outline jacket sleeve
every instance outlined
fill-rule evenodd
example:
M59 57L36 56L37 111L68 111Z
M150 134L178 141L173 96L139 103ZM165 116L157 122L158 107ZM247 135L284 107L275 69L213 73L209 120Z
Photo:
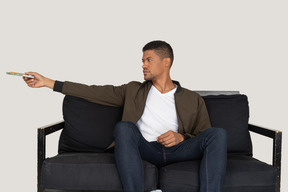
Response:
M64 82L56 81L53 90L64 94L82 98L91 102L97 103L99 104L111 106L120 107L124 105L126 85L117 86L109 85L99 86L95 85L91 85L91 86L83 84L66 81Z
M211 128L211 124L210 119L206 106L205 102L201 96L200 95L198 101L198 106L197 115L195 119L195 125L194 123L195 128L193 132L194 133L188 134L190 133L185 133L184 135L185 139L194 137L205 130L209 128Z

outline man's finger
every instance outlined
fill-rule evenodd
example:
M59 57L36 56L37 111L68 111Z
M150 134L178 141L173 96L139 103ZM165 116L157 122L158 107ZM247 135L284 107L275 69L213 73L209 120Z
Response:
M158 137L159 139L163 139L169 137L171 137L172 133L171 135L172 132L169 131L163 134Z
M172 137L168 135L169 136L161 136L160 138L160 135L157 139L158 142L161 143L165 142L165 141L170 139Z
M163 137L161 139L157 139L159 140L157 141L163 145L172 144L170 143L175 143L175 139L176 139L174 134L168 133L170 134L167 134Z
M175 138L174 137L170 137L172 138L168 138L161 141L163 142L159 142L163 145L166 146L166 145L170 145L175 143Z
M38 79L42 79L43 76L35 72L25 72L25 74L34 76L34 78Z

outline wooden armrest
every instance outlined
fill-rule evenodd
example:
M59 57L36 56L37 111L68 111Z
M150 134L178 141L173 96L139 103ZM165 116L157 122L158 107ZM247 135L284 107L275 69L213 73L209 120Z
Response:
M62 129L64 126L64 122L63 120L52 124L47 125L43 127L38 128L38 133L41 132L43 132L45 136L55 132Z

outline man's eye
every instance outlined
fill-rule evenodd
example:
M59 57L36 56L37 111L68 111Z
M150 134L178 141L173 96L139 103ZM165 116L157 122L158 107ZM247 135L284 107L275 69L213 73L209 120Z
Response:
M153 60L149 59L148 58L148 62L151 62Z

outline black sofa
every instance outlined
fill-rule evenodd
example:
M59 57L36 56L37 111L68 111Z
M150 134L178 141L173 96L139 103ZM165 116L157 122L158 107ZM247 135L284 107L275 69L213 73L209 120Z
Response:
M63 121L44 127L38 128L38 192L45 191L54 192L116 191L122 191L122 188L114 161L113 148L105 150L113 141L112 133L115 124L121 120L122 108L111 107L92 103L80 98L69 96L65 96L63 103ZM247 96L243 95L238 92L198 91L205 101L210 118L213 127L221 127L226 129L228 136L228 147L227 151L228 155L227 169L223 189L224 192L280 192L281 148L282 133L279 131L272 130L248 124L249 116L249 109ZM199 191L199 169L200 161L196 160L176 163L166 166L158 170L154 165L148 162L144 161L145 185L145 191L160 189L164 192L195 192ZM270 165L253 158L252 151L252 144L249 131L251 131L273 139L273 165ZM45 158L46 140L45 136L62 129L61 135L59 141L59 154L54 157Z

